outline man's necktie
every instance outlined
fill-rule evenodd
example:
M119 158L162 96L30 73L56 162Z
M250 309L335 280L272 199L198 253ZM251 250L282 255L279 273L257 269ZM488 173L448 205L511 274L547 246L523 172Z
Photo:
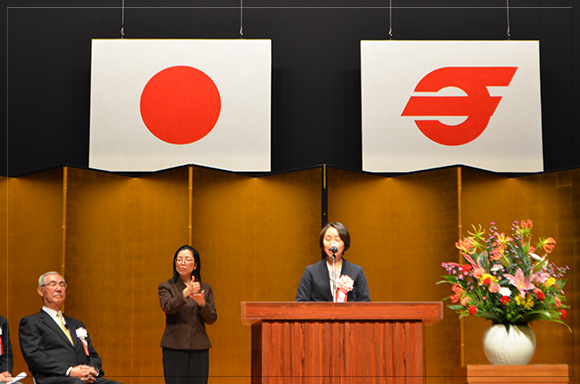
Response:
M69 331L64 325L61 313L59 311L57 314L58 324L59 326L65 334L71 343L73 346L74 344L71 335Z

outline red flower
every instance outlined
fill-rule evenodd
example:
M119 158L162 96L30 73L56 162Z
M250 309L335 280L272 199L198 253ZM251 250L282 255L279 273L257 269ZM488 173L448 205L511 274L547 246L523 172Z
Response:
M476 312L477 314L477 307L473 305L470 305L468 309L470 315L473 316ZM563 309L562 311L565 313L565 312Z
M561 311L562 320L565 320L567 316L567 312L563 309Z
M484 279L483 283L486 285L489 285L491 281L491 278L490 277L486 277L488 278Z
M507 296L502 296L500 300L503 305L505 305L510 302L510 298Z
M536 288L533 290L536 294L539 300L544 300L545 296L545 295L540 288Z
M464 264L462 267L462 271L463 273L467 272L472 269L472 266L468 264Z

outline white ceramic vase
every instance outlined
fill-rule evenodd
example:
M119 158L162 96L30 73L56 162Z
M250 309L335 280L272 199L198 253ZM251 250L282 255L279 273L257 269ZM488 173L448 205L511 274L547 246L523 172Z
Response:
M511 325L508 332L503 324L496 324L488 328L483 335L483 346L485 354L491 364L496 365L524 365L528 364L534 355L536 347L536 337L534 332L529 326L515 325Z

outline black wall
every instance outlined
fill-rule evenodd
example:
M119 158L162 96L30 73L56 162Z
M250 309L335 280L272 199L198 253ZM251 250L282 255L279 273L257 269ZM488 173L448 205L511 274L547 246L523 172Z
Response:
M354 169L361 169L360 40L389 40L390 0L164 0L125 0L125 38L239 38L240 22L242 18L244 39L264 38L273 40L272 105L272 171L285 171L324 163ZM121 38L122 0L8 0L0 18L7 21L3 42L7 58L6 78L1 80L8 87L4 95L7 107L0 119L7 122L7 134L0 134L0 147L6 149L6 156L0 157L0 170L4 175L15 176L61 165L88 167L91 38ZM540 40L543 132L545 171L580 167L579 101L580 65L580 15L578 0L391 0L393 40L507 40L507 5L509 1L511 40Z

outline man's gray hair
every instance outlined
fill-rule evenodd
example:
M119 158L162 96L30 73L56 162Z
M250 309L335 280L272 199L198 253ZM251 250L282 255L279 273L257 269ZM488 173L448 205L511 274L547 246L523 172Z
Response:
M45 284L46 284L45 277L52 274L56 274L63 278L63 281L65 281L64 277L59 273L54 271L49 271L51 272L47 272L41 275L38 280L38 286L41 287Z

